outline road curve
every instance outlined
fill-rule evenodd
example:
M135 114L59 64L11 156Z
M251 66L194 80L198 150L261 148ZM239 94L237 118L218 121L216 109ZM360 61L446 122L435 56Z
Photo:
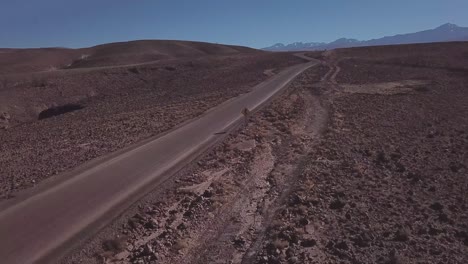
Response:
M168 178L198 155L223 137L218 132L225 131L243 119L242 112L243 108L256 109L289 84L295 77L308 68L317 64L316 60L290 67L266 81L254 87L251 92L240 96L221 105L197 119L145 144L118 155L80 171L67 180L30 197L14 203L0 213L0 262L9 264L40 263L49 263L75 242L92 234L105 225L134 202Z

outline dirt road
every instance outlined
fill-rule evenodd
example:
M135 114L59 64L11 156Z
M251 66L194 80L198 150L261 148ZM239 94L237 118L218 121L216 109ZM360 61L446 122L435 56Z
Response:
M336 63L343 55L337 54L337 60L326 59L326 63L308 70L295 80L285 94L254 115L245 126L207 154L190 169L180 173L171 181L140 201L61 263L266 263L466 263L467 249L466 212L466 123L466 76L463 72L436 68L388 65L346 59Z

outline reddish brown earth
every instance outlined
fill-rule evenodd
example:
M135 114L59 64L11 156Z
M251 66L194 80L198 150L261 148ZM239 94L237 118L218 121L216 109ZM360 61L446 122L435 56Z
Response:
M263 110L253 115L245 125L189 168L183 171L135 205L125 214L62 261L66 263L461 263L468 263L468 181L467 177L468 127L468 61L464 58L468 45L461 43L415 45L346 49L314 54L324 59L324 64L310 69L296 79L287 92Z
M4 198L12 195L16 191L33 187L43 180L52 176L61 174L90 160L128 146L166 131L185 121L196 117L213 107L240 94L248 92L250 88L284 67L304 62L290 54L277 54L255 51L247 48L195 43L175 42L170 50L172 55L182 57L146 64L120 67L75 69L15 76L15 82L9 82L0 92L0 195ZM123 44L109 44L109 54L120 53ZM196 49L204 52L186 56L185 49ZM169 49L168 42L158 42L158 47ZM139 42L132 50L141 50L144 42ZM121 57L109 57L121 62ZM40 55L47 57L50 50L45 50L46 55Z
M61 69L124 65L187 57L197 57L211 55L229 55L241 53L257 53L258 51L250 48L238 46L222 45L209 43L186 41L158 40L140 40L134 41L105 44L87 48L76 49L56 48L16 49L0 49L0 75L4 75L35 72L42 71L53 71Z

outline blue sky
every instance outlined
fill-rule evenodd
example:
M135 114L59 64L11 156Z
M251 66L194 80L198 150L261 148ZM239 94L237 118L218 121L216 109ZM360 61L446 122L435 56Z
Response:
M0 47L85 47L110 42L140 39L179 39L243 45L259 48L280 42L287 43L298 41L322 41L329 42L341 37L367 39L433 28L448 22L468 27L468 0L462 0L315 0L152 0L0 0Z

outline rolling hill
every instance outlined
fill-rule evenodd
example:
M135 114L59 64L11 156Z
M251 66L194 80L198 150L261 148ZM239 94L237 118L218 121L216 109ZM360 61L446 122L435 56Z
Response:
M105 44L87 48L76 49L60 48L9 49L0 49L0 74L21 73L53 70L67 68L79 68L111 66L130 64L135 64L167 59L194 57L209 55L225 55L241 53L260 52L257 50L245 47L198 42L186 41L160 40L137 40L139 41L122 42Z

